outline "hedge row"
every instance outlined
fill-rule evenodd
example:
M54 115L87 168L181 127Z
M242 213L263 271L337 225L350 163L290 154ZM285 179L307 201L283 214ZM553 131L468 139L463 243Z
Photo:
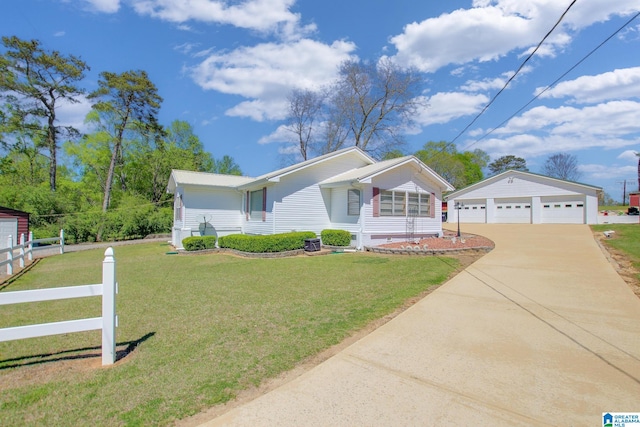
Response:
M188 237L182 240L183 247L187 251L194 251L207 249L211 249L215 248L216 242L216 236L207 235L209 236L194 236Z
M326 229L321 232L321 239L323 245L332 246L349 246L351 243L351 232L343 230L338 230Z
M286 233L270 235L250 235L238 234L222 236L218 239L218 244L220 248L228 248L244 252L255 253L269 253L280 252L303 249L305 239L316 238L315 232L292 232Z

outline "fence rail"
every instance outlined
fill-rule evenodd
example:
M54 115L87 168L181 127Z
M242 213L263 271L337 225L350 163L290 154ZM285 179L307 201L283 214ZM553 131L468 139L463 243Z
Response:
M29 233L27 242L25 239L25 235L21 233L18 245L14 245L13 235L8 237L7 247L3 249L0 249L0 255L6 253L6 259L0 262L0 266L6 265L6 272L9 276L14 274L14 264L17 259L20 268L24 268L26 261L33 261L33 252L42 249L49 249L59 247L60 254L64 254L64 230L61 230L59 236L55 237L39 239L34 240L32 232ZM59 242L58 244L41 247L36 245L40 243L48 243L51 242ZM18 255L14 254L18 250Z
M6 305L55 300L98 296L102 296L102 316L100 317L14 327L0 329L0 342L46 336L102 329L102 365L109 365L114 363L116 358L116 344L115 333L117 325L117 316L115 310L116 296L118 292L115 271L115 259L113 255L113 250L110 246L105 252L102 273L102 284L97 284L11 292L0 292L0 305Z

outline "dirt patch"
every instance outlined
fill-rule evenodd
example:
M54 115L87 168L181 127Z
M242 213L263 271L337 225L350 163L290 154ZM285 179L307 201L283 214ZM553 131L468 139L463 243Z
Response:
M612 234L611 237L607 237L601 232L594 232L594 238L609 261L616 271L629 286L636 296L640 297L640 281L639 276L640 272L633 264L627 255L605 243L606 240L611 240L616 238L615 234Z

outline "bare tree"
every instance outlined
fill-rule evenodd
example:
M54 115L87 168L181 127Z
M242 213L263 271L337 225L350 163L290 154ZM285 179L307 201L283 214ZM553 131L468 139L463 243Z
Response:
M320 154L331 152L352 144L378 157L401 147L403 143L403 131L412 125L419 105L419 95L422 81L417 71L399 67L386 57L376 63L365 63L353 60L346 61L341 64L336 82L320 92L294 91L289 98L290 108L288 120L290 130L297 135L302 157L306 159L310 149ZM322 143L314 142L321 139Z
M556 178L571 181L577 181L582 176L578 169L578 164L576 156L565 153L556 153L548 157L543 166L542 173L545 175Z
M352 61L347 61L342 64L339 71L339 78L332 103L342 114L345 119L348 130L355 146L373 153L388 152L402 145L402 130L412 124L419 105L417 99L421 79L415 70L401 68L387 58L375 64Z
M306 90L295 89L288 97L289 105L289 111L287 121L287 128L296 136L300 151L303 160L307 160L310 146L313 143L316 131L315 127L320 119L320 112L322 108L324 100L321 93L306 89Z

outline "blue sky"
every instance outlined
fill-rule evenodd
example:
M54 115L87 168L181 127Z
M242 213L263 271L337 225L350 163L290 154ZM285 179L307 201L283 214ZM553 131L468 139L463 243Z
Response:
M246 176L257 176L280 167L291 147L283 127L287 93L294 88L316 88L333 80L339 63L350 58L374 61L385 55L401 65L417 67L424 75L423 97L426 106L417 119L419 126L407 137L409 153L418 150L428 141L452 140L465 128L502 86L570 4L571 0L463 0L435 1L395 0L342 1L328 0L4 0L0 18L1 34L41 40L45 48L79 56L91 67L83 86L89 91L95 89L100 71L146 70L164 99L159 119L166 125L177 118L189 122L207 149L216 157L232 155ZM628 180L628 189L638 189L636 151L640 151L640 18L636 19L554 87L489 136L479 139L530 101L537 91L553 82L640 11L639 0L578 0L552 35L487 112L455 142L459 151L480 148L495 158L509 153L525 158L531 172L539 172L548 155L563 151L577 156L582 177L579 181L599 186L616 199L622 199L622 181ZM63 108L60 121L80 127L91 104L84 102Z

